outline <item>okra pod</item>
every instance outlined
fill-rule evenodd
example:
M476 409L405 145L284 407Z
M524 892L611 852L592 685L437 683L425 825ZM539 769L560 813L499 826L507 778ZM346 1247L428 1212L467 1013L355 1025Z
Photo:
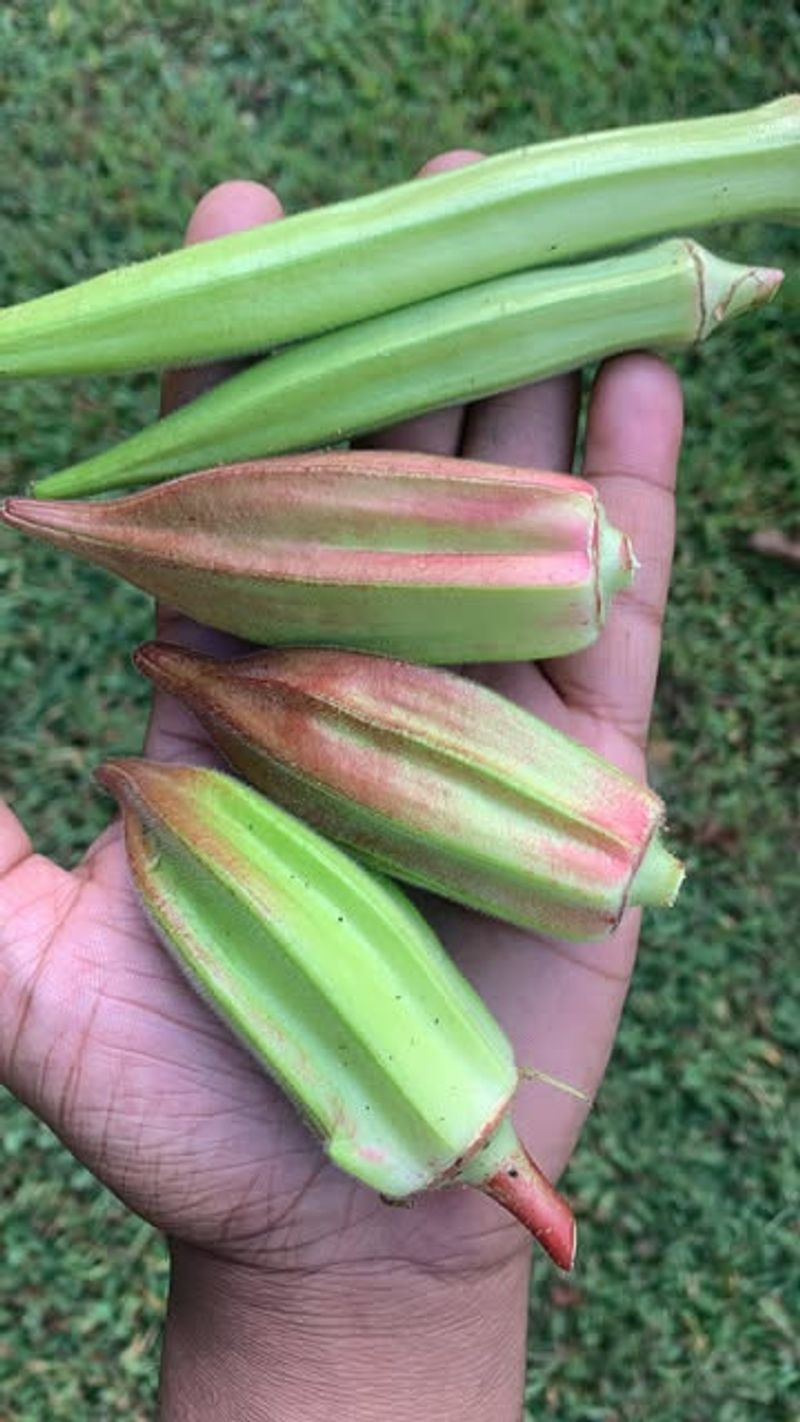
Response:
M592 484L570 476L397 451L332 451L200 471L120 499L102 501L9 499L0 512L4 522L104 567L201 622L259 643L345 645L420 661L515 660L563 655L591 644L599 633L615 593L632 582L635 560L628 537L609 524Z
M321 1138L329 1160L393 1202L448 1184L470 1184L499 1201L519 1219L563 1268L571 1268L576 1235L570 1210L521 1146L507 1113L519 1082L511 1045L498 1024L412 905L389 882L382 882L333 845L253 790L215 771L132 759L107 762L97 776L121 805L131 875L145 911L159 936L203 997L286 1091Z
M309 340L258 363L118 445L33 485L36 497L73 497L155 482L189 470L339 442L349 436L441 406L477 398L635 347L676 348L704 339L722 320L769 300L781 282L782 272L727 263L687 239L674 239L637 252L582 265L511 275L461 290Z
M492 691L454 673L351 652L308 649L261 653L227 662L157 642L138 649L135 663L157 686L181 699L196 715L231 765L254 785L380 870L483 912L558 939L597 939L612 932L627 905L669 906L678 894L684 868L663 843L664 804L651 790L582 745Z
M467 167L407 183L103 274L66 290L48 294L0 313L0 376L101 373L206 360L260 350L311 336L514 271L573 260L663 234L752 217L797 219L800 214L800 97L792 95L740 112L598 132L512 150Z

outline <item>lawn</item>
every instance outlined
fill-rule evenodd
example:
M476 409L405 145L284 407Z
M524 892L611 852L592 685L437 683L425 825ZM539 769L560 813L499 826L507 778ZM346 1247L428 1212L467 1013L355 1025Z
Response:
M533 1280L528 1416L568 1422L789 1422L800 1369L787 1292L797 1273L798 1154L788 1092L797 1050L796 857L792 849L792 668L798 664L798 572L750 547L751 535L768 527L796 533L800 466L800 240L795 230L751 223L708 239L720 253L788 268L782 298L678 361L688 396L677 553L651 750L651 780L668 801L674 839L691 871L677 909L650 917L614 1061L565 1185L582 1224L580 1265L568 1285L542 1264ZM745 107L787 91L800 75L800 19L792 7L621 0L616 4L459 3L455 0L401 0L381 6L325 0L256 4L217 0L164 0L155 24L145 0L15 0L1 11L0 301L8 303L176 244L194 200L227 175L269 180L292 211L403 179L435 151L451 146L501 147L602 126ZM33 1422L151 1416L167 1273L162 1240L103 1190L20 1105L0 1096L0 1216L5 1270L0 1298L0 1418ZM138 750L147 709L146 689L129 664L129 650L151 629L148 600L102 574L8 533L0 539L0 782L42 850L73 863L108 816L89 772L107 753ZM156 379L147 375L113 381L33 382L0 389L2 493L133 431L157 412Z

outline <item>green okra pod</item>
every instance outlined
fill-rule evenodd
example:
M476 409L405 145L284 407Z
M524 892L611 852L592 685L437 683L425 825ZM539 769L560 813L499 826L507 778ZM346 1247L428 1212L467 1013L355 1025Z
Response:
M215 771L129 759L108 762L97 776L121 804L130 869L143 907L163 942L203 996L292 1098L336 1165L393 1201L448 1184L468 1183L499 1201L523 1223L562 1267L572 1268L576 1234L571 1211L520 1145L507 1112L520 1079L509 1041L472 987L456 968L424 920L394 886L377 878L308 827L247 787Z
M568 261L663 234L751 217L800 218L800 97L791 95L751 109L714 116L598 132L512 150L460 169L417 180L103 274L64 291L49 294L0 313L0 376L100 373L199 361L261 350L320 333L514 271Z
M184 407L105 452L37 482L32 491L38 497L74 497L160 481L186 471L327 444L433 408L488 395L631 348L679 348L703 339L723 320L771 299L783 276L776 270L730 264L687 239L673 239L639 251L586 264L502 277L315 338L261 361Z

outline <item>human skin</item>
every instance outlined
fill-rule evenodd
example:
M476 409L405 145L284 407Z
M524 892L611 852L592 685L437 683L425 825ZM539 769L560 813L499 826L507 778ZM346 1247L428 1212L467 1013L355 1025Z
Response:
M330 1165L287 1101L188 987L152 934L136 902L116 818L71 873L37 855L10 807L0 805L0 1077L124 1203L168 1235L172 1267L162 1362L160 1415L166 1422L241 1419L317 1422L334 1417L354 1422L402 1422L435 1416L438 1422L515 1422L521 1415L528 1316L529 1239L519 1225L475 1191L450 1189L396 1209ZM681 390L672 369L651 354L631 353L605 363L590 390L583 473L597 484L611 520L631 534L641 566L634 587L618 597L599 643L587 651L542 665L508 664L467 670L641 778L673 544L673 494L682 428ZM514 1042L517 1060L568 1080L588 1094L586 1103L538 1082L521 1083L514 1120L532 1155L553 1179L566 1167L606 1068L635 959L641 914L630 910L613 936L599 944L555 944L422 895L418 901L463 971L477 987ZM579 378L569 375L422 417L376 434L370 443L553 469L571 469L579 401ZM233 181L206 193L191 218L186 240L199 241L282 216L278 197L257 183ZM198 723L173 699L156 693L146 743L148 756L173 762L219 763ZM220 654L243 645L162 609L159 634ZM164 382L163 406L171 409L228 373L227 366L170 375ZM440 155L423 172L476 160L477 153Z

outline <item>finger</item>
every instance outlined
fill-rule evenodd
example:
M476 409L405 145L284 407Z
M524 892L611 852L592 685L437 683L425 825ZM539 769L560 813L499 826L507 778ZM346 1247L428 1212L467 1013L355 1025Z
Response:
M569 472L572 467L580 404L581 380L579 371L504 392L470 406L466 412L460 453L464 457L505 465ZM488 664L467 668L472 678L538 714L557 719L560 708L559 698L534 664L522 662Z
M146 756L164 762L193 764L216 768L224 765L224 760L213 748L211 741L192 712L178 699L157 688L154 692L150 717L145 739L144 752ZM158 639L216 657L226 659L253 651L251 645L233 636L202 625L170 608L159 606L156 613L156 635Z
M455 455L460 445L465 406L455 405L406 420L373 432L353 444L357 447L411 450L434 454ZM476 150L460 149L446 152L431 159L420 169L417 176L422 178L479 161L484 155Z
M634 748L642 749L646 740L657 673L662 623L668 588L674 540L674 492L682 433L682 394L677 376L667 364L651 354L633 353L605 362L595 381L588 413L584 475L596 484L610 520L630 535L640 565L633 586L615 598L606 626L596 644L582 653L547 663L545 672L570 709L613 723Z
M0 877L10 873L30 856L32 849L31 843L21 823L4 801L0 799Z
M536 468L568 472L572 467L580 403L581 381L579 371L504 392L470 406L466 411L460 453L465 457L511 466ZM559 699L536 666L525 662L474 665L466 669L472 678L540 715L557 718L560 707Z
M234 181L221 184L206 193L197 205L187 227L185 242L189 244L203 241L279 219L284 214L279 199L269 188L255 182ZM155 696L145 744L146 754L162 760L181 760L189 758L196 764L220 764L194 717L176 699L158 691ZM221 657L234 655L246 647L240 640L202 626L168 608L158 607L156 618L157 636ZM219 362L196 369L167 372L162 383L162 413L196 397L234 372L241 362Z
M186 228L184 245L190 245L276 220L283 216L283 208L278 198L269 188L252 181L238 180L223 183L207 192L197 204ZM161 413L166 414L204 393L239 368L242 362L227 361L212 363L195 369L167 371L162 378Z
M680 388L671 369L653 357L634 354L607 363L597 378L590 403L584 473L597 483L611 519L632 534L642 564L635 591L619 597L597 646L582 654L545 663L545 672L572 712L571 725L561 726L641 774L641 747L646 731L657 665L660 621L665 600L672 544L672 498L682 426ZM627 912L616 932L601 944L531 943L525 935L500 924L493 934L491 955L487 957L485 923L467 916L454 944L458 960L515 1042L518 1060L561 1077L594 1097L608 1059L636 953L640 912ZM517 1119L544 1169L556 1174L567 1160L589 1106L542 1085L526 1084L516 1099ZM509 679L505 689L542 714L537 667L500 669ZM611 713L624 734L601 732L596 719ZM591 720L582 736L580 710ZM560 720L544 706L547 720Z
M461 453L464 457L502 464L567 472L572 469L582 382L578 371L504 392L474 404L467 410L462 433Z
M609 1058L635 958L641 911L628 911L612 938L583 944L540 940L504 924L492 924L476 915L465 914L456 922L448 905L425 905L424 913L514 1044L517 1064L547 1072L578 1089L588 1098L582 1101L544 1084L522 1081L514 1100L514 1120L544 1172L555 1178L565 1166L599 1087Z

